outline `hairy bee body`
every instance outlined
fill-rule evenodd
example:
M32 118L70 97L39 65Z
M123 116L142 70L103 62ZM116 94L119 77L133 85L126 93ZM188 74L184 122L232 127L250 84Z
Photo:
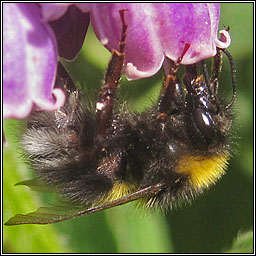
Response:
M198 136L198 144L191 134L191 106L184 104L183 108L171 114L163 121L160 112L156 107L141 114L131 113L122 106L116 106L113 115L112 124L109 128L103 141L96 139L96 114L87 107L78 91L71 91L64 107L57 111L51 112L40 111L32 115L28 124L28 129L22 141L26 156L29 160L38 177L48 185L54 187L65 198L75 203L86 207L90 207L118 199L128 194L157 183L164 181L165 185L161 192L144 200L147 206L171 207L182 199L189 199L216 181L224 172L230 152L229 130L217 135L220 140L214 139L212 143L204 147L200 146L202 134ZM214 117L218 127L222 129L222 123L230 123L232 119L230 114L225 110L224 106L218 103L219 111L223 116L219 114Z

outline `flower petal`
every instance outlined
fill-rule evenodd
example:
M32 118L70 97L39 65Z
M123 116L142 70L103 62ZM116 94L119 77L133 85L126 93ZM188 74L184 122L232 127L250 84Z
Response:
M158 4L154 4L155 9L160 7L162 10L157 12L157 17L153 22L158 25L159 30L158 35L165 54L169 58L176 62L181 55L184 49L184 44L189 42L190 47L184 56L181 64L192 64L198 62L203 59L216 55L216 48L215 41L217 34L218 18L212 21L210 11L208 7L209 4L201 3L173 3L171 4L161 4L161 8ZM213 15L214 19L217 15ZM215 7L214 11L216 11Z
M74 59L80 50L83 44L90 20L89 13L84 13L79 10L75 5L70 6L64 15L58 19L50 22L49 23L53 30L55 34L57 40L58 46L58 55L66 59L70 60Z
M66 12L68 8L71 4L72 3L40 3L40 5L42 9L42 15L44 20L47 21L52 21L60 18Z
M101 41L110 51L114 49L119 49L119 43L121 36L122 25L120 19L119 10L127 8L128 10L125 14L125 21L128 26L126 44L126 74L128 79L136 79L153 75L161 67L164 57L163 51L161 51L161 46L151 22L151 18L150 15L142 15L145 10L146 14L152 10L150 8L151 4L111 4L108 3L104 4L98 4L93 7L91 11L91 18L95 33Z
M231 38L229 33L228 30L225 29L220 31L219 32L221 36L219 39L216 39L216 46L222 49L225 49L229 47L231 43Z
M47 21L53 21L59 19L67 10L71 5L75 5L83 12L89 12L91 4L89 3L75 3L77 4L71 3L39 3L42 9L42 15L44 20Z
M56 42L52 31L48 24L42 21L41 10L37 4L29 3L3 3L3 31L4 35L3 40L3 96L4 101L3 106L3 115L4 119L9 118L24 118L29 114L34 106L39 109L54 110L64 104L65 95L58 89L53 91L54 97L52 94L55 78L57 65L57 51Z
M119 10L124 9L129 9L125 14L125 21L128 26L126 44L126 74L128 79L136 79L149 76L155 74L161 67L165 56L176 62L182 54L186 44L190 44L190 47L182 59L182 64L192 64L206 58L216 55L216 44L220 45L223 40L217 38L217 31L219 20L219 4L193 3L124 3L115 4L106 3L102 4L91 4L91 14L92 24L96 34L101 41L109 50L116 49L118 50L122 27Z

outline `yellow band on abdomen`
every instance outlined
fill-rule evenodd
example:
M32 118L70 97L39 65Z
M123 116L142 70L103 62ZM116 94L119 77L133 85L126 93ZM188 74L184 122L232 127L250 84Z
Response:
M191 185L195 188L201 188L208 187L216 182L221 176L225 174L225 171L229 157L228 154L219 154L221 155L216 155L208 157L206 156L196 156L188 155L184 156L180 159L176 168L176 173L181 173L187 175L190 181Z

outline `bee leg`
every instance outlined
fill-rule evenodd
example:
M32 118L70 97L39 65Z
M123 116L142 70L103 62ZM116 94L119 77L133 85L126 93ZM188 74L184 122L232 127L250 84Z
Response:
M217 52L215 56L214 57L213 67L211 77L209 83L210 89L212 93L212 94L216 95L218 92L218 77L221 72L222 66L222 53L220 49L218 48L217 47Z
M115 50L112 51L112 56L108 66L103 85L100 90L97 102L96 103L96 125L97 123L96 132L96 142L102 142L105 138L107 130L110 126L112 121L112 115L115 97L115 91L118 85L120 79L124 61L125 55L125 46L126 42L125 42L127 31L127 26L124 20L124 12L127 10L120 10L120 15L122 23L122 29L121 40L119 44L120 48L119 51Z
M236 77L236 71L234 62L233 58L229 52L225 49L221 49L225 54L228 58L230 64L231 72L231 78L233 91L233 95L231 101L224 107L227 109L229 109L233 104L236 99L237 95L236 88L236 82L237 84Z
M205 81L209 88L209 82L210 80L208 71L207 66L204 60L201 61L201 62L203 74Z
M114 191L123 191L122 180L126 166L126 158L122 148L120 148L120 142L116 142L114 136L110 135L109 129L114 121L113 112L115 101L115 92L118 86L122 72L125 56L125 49L127 30L127 26L125 23L124 16L126 9L124 9L119 11L122 24L121 38L119 44L119 51L114 49L105 75L104 82L100 90L96 104L96 116L95 131L93 149L93 153L96 159L96 169L95 178L104 180L109 192L104 191L100 194L108 194L108 198L114 199L115 197L111 195L119 193ZM113 145L117 145L114 148Z
M186 43L183 51L181 55L178 59L176 63L170 60L170 66L169 73L170 74L166 75L165 80L163 84L162 91L158 107L158 111L160 112L159 119L160 117L162 118L169 114L170 114L174 113L184 105L184 96L183 89L179 81L178 76L178 72L179 66L185 54L188 50L190 46L190 44Z

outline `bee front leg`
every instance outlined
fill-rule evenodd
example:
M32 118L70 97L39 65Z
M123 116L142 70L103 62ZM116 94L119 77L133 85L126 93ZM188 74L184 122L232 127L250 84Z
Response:
M160 98L158 106L159 115L158 118L162 120L163 119L165 119L166 115L172 114L174 113L183 106L184 106L184 96L183 89L179 81L178 76L178 72L179 66L185 54L188 50L191 44L185 43L185 46L183 51L181 55L178 59L176 63L170 60L170 67L169 72L166 76L164 81Z
M212 93L216 95L218 92L218 79L220 72L221 74L222 64L222 55L221 50L217 48L217 52L215 56L214 55L214 60L212 72L210 80L210 89Z
M115 92L118 86L122 71L125 58L125 50L127 27L124 20L125 9L119 11L122 24L121 38L119 44L119 51L114 49L105 75L104 82L100 90L96 104L96 117L94 138L93 151L96 163L95 172L95 180L99 180L104 181L101 186L107 188L108 192L102 191L101 195L105 195L97 202L100 203L110 200L114 200L119 197L125 195L128 190L123 179L125 175L126 165L126 156L124 152L124 147L118 136L112 132L111 128L113 123L117 126L116 131L118 134L119 128L118 120L116 120L116 115L113 115L113 111L116 99Z
M105 139L108 128L111 126L113 109L115 98L115 91L119 83L121 75L125 57L125 46L126 42L125 42L127 31L127 26L124 21L124 12L127 10L120 10L120 15L122 23L122 29L121 40L119 44L120 48L119 51L115 50L112 51L112 56L108 66L103 85L100 90L97 102L96 103L96 141L101 142Z

